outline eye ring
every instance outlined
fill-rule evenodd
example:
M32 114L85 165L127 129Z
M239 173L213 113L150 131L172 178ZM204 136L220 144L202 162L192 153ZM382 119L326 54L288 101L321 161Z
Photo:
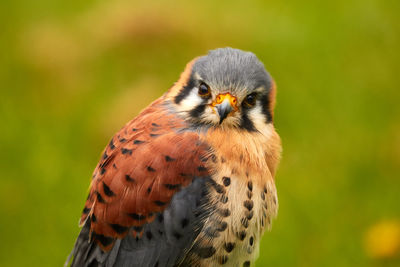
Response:
M249 108L253 107L256 103L257 98L257 94L256 93L252 93L248 95L247 95L244 100L243 102L244 106L245 107Z
M199 96L204 97L202 98L206 98L210 96L211 94L210 87L206 84L203 82L201 83L200 83L198 91Z

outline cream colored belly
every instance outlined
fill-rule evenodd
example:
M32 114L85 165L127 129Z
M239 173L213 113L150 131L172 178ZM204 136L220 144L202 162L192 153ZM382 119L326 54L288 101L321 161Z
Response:
M210 190L210 195L216 210L206 221L203 230L197 238L203 245L210 245L215 248L216 252L212 257L200 260L200 266L220 266L225 263L228 266L250 266L258 256L259 252L259 243L265 229L270 227L272 218L276 216L278 206L275 186L273 180L266 177L264 185L259 185L260 177L253 177L259 179L253 179L249 173L248 177L237 176L241 174L233 174L227 170L223 170L213 176L215 183ZM257 180L258 184L252 181Z

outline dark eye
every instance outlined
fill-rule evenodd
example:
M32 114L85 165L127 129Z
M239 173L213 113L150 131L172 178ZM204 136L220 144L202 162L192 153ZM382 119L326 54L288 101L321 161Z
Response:
M249 108L254 106L256 103L256 94L254 93L247 95L243 102L244 106Z
M198 94L202 97L208 97L212 94L211 93L210 89L208 85L204 83L201 83L198 90Z

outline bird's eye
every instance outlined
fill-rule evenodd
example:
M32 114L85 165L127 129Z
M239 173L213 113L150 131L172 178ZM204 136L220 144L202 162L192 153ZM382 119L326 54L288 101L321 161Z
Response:
M198 90L198 93L201 97L206 98L210 96L211 94L211 93L210 89L208 85L204 83L201 83Z
M254 93L247 95L243 102L244 106L249 108L253 107L256 103L256 94Z

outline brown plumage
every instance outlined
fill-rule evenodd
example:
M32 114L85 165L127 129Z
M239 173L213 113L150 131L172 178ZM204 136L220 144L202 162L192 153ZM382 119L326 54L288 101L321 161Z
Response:
M179 80L171 89L123 127L112 139L104 151L100 161L95 169L80 223L83 228L72 253L74 257L72 265L81 266L121 266L127 264L131 266L174 266L179 265L203 266L249 264L256 258L260 239L265 229L277 212L277 200L274 178L281 151L280 140L272 124L276 90L274 82L253 54L227 48L213 51L207 56L194 59L186 67ZM176 245L175 253L166 253Z

